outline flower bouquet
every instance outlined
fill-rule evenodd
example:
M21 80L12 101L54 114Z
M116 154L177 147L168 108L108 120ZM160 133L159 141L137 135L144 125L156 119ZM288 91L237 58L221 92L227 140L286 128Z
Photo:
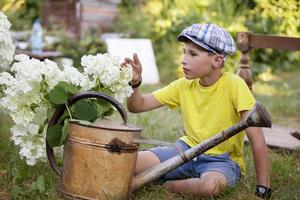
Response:
M25 158L28 165L35 165L39 160L46 161L46 134L48 144L52 147L59 146L63 144L66 138L66 128L69 118L93 122L98 119L112 114L114 110L110 103L97 99L82 99L70 107L67 104L68 98L78 93L86 91L92 91L101 92L113 97L121 103L132 93L132 88L127 84L132 78L132 67L120 67L119 58L107 53L105 54L89 55L81 57L82 73L74 67L66 65L60 67L54 62L49 60L41 61L36 59L32 59L25 55L15 55L10 71L0 73L0 105L8 114L12 119L14 124L11 130L11 139L20 149L19 153L22 158ZM50 118L58 106L66 104L67 109L56 126L50 127L47 131L49 118ZM6 64L11 62L3 62L4 52L0 34L0 62Z

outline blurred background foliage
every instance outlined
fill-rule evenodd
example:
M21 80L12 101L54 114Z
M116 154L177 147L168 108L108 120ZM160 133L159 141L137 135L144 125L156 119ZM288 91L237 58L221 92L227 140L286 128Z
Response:
M41 15L41 9L42 1L40 0L0 0L0 10L6 14L8 18L12 25L10 30L19 30L19 31L31 29L34 19L39 18Z
M112 25L110 31L125 33L131 37L136 38L149 38L152 40L157 63L161 79L164 84L173 80L178 76L178 72L180 68L181 50L182 47L176 40L177 35L187 26L193 23L215 23L227 29L235 38L236 32L245 31L249 31L262 34L281 35L296 37L300 37L300 0L233 0L229 1L223 0L187 0L183 1L179 0L122 0L119 6L119 16ZM292 70L300 66L300 53L298 52L256 49L251 52L251 68L255 75L266 71L271 72ZM31 28L32 21L40 15L41 9L41 0L0 0L0 9L6 13L13 25L11 30L27 30ZM92 32L81 39L85 41L71 40L64 38L57 48L68 56L74 59L77 65L79 57L84 53L90 53L103 52L107 49L99 40L99 31L96 35ZM240 55L238 51L233 57L229 57L226 62L226 70L233 71L237 69Z
M91 29L91 30L85 33L84 37L80 40L76 38L69 37L60 33L55 34L58 36L60 35L61 40L60 41L56 46L56 50L62 52L65 57L72 58L73 60L73 65L79 69L81 72L82 70L81 61L81 57L85 55L95 55L98 53L104 53L107 51L107 47L105 43L100 40L101 33L97 30Z
M146 37L152 39L160 74L164 81L168 82L176 76L176 70L180 65L181 45L176 42L177 35L187 26L193 23L215 23L227 29L235 38L236 32L247 31L263 34L282 35L294 37L300 37L300 1L296 0L289 0L285 1L275 0L233 0L229 1L223 0L213 0L209 1L203 0L137 0L133 1L129 0L123 0L120 6L120 15L113 27L113 31L130 33L132 37ZM300 56L299 52L283 51L277 51L269 49L265 50L258 49L251 52L251 68L256 76L260 72L268 71L289 70L299 67L300 61ZM234 56L227 59L226 69L233 72L238 66L239 59L240 54L238 53Z

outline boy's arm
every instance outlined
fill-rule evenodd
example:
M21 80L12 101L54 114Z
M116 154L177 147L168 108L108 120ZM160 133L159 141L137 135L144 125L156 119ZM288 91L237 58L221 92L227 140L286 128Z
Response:
M127 107L130 112L139 113L137 112L142 112L154 109L163 106L163 105L159 103L156 99L153 94L142 95L138 88L141 83L142 79L141 80L142 72L142 66L137 54L135 53L134 52L132 60L131 58L125 58L124 62L120 65L123 66L129 63L132 67L133 76L131 81L130 82L133 88L133 94L128 98L127 99Z
M246 129L246 133L250 143L253 155L256 173L257 185L263 186L267 188L271 187L270 186L269 179L269 169L268 154L268 150L264 137L262 130L260 127L250 127ZM243 120L246 116L248 112L246 111L242 111L241 113L240 111L241 117Z
M138 88L135 88L133 94L129 97L127 99L127 107L130 112L134 112L135 113L147 111L163 106L163 105L159 103L156 99L153 94L142 95Z

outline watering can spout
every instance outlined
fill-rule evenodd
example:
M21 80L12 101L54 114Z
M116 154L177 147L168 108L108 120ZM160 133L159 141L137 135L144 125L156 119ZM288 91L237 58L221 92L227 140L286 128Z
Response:
M272 122L270 117L263 105L257 102L254 107L249 113L245 119L229 128L215 135L209 139L189 149L184 152L161 163L135 176L132 180L129 191L133 192L144 186L149 183L155 180L186 162L201 154L240 132L249 127L271 127Z
M250 128L252 126L259 127L266 127L271 128L272 124L270 115L261 103L257 102L254 107L249 113L245 120Z

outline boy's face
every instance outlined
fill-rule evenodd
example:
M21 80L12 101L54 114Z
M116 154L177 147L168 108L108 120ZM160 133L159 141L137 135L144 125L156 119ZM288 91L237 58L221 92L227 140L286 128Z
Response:
M184 42L182 63L183 67L183 71L184 73L186 78L189 79L204 78L212 76L215 71L216 67L216 63L215 62L216 56L220 56L221 55L217 55L209 53L209 52L190 41L186 41L188 42Z

